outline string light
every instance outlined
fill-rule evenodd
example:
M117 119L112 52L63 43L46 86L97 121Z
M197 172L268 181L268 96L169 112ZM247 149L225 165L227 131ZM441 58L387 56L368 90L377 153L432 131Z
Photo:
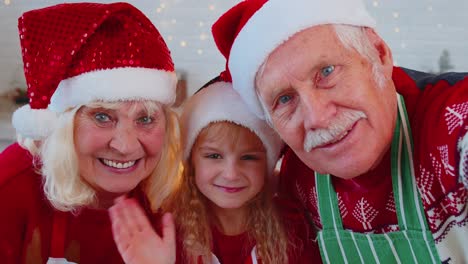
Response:
M203 27L204 26L204 22L202 21L199 22L199 27Z
M173 36L169 35L171 36L168 36L167 40L170 41L174 40L173 39Z
M201 55L203 54L203 50L202 49L198 49L197 52L200 56Z
M186 47L187 46L187 42L185 41L181 41L180 44L181 47Z
M399 13L397 12L393 12L393 17L396 18L394 19L399 18Z
M374 7L378 7L379 4L378 1L373 1L373 5Z
M400 31L400 28L399 27L395 27L394 31L397 33L401 32Z
M431 12L433 11L433 7L431 5L427 7L427 9L430 13Z
M6 5L10 5L11 1L9 0L4 0L4 4Z
M215 6L214 5L210 5L209 8L210 11L214 11L215 10Z
M156 11L157 13L161 13L162 9L161 8L157 8Z
M206 40L207 39L207 35L205 33L201 33L203 34L200 34L200 40Z

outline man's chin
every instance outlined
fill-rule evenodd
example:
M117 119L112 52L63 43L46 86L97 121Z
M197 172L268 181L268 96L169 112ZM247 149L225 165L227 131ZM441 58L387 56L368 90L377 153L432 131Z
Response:
M322 165L321 168L314 169L314 166L307 166L312 169L316 172L322 174L329 174L342 179L352 179L358 177L363 174L365 174L367 170L359 168L349 168L352 166L342 166L342 164L336 164L336 166L330 165L332 166L326 166L330 169L324 169L325 166Z

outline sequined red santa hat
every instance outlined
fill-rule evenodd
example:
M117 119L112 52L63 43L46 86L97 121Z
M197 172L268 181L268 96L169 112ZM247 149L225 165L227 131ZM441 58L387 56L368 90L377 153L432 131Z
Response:
M261 118L265 118L262 106L259 101L254 87L255 75L270 53L295 34L312 26L327 24L342 24L375 28L375 21L366 10L362 0L268 0L244 0L223 14L213 26L212 30L215 42L223 55L228 59L227 66L232 76L233 88L237 90L252 112Z
M185 102L181 118L181 132L184 149L184 159L188 159L192 150L192 148L200 132L211 123L227 121L239 125L248 129L254 133L262 142L266 151L268 171L271 176L273 172L283 146L283 142L274 130L269 127L267 123L254 115L250 112L237 92L232 89L232 84L228 72L226 71L221 74L219 78L214 79L192 96ZM272 184L275 184L273 180Z
M24 13L19 19L19 30L25 74L30 102L16 111L13 116L13 125L19 134L27 138L42 139L49 134L57 115L69 109L95 101L105 101L110 102L134 100L154 100L168 105L174 101L176 88L176 77L170 52L159 32L147 17L132 5L125 3L102 4L94 3L74 3L53 6Z

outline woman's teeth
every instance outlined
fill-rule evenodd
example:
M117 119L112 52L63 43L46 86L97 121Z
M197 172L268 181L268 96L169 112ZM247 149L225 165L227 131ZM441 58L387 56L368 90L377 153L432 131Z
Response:
M135 161L131 161L125 162L123 163L110 160L104 159L102 159L103 163L108 166L111 167L119 169L124 169L128 168L132 166L137 162Z

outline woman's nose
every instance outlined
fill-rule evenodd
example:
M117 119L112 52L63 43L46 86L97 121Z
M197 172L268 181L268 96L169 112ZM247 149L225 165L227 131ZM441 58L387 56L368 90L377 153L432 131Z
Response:
M109 146L121 154L129 154L134 152L139 146L138 134L131 124L123 124L119 123L115 129L111 140Z

